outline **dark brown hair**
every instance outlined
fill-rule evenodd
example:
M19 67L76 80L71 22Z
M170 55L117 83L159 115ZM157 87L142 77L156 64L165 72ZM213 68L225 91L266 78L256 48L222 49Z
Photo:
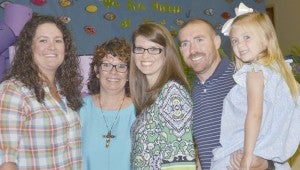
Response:
M82 105L82 101L80 95L80 90L82 78L80 75L79 62L79 58L77 57L75 45L73 43L71 33L63 22L53 16L34 14L32 18L27 22L19 36L16 43L16 52L10 70L8 74L4 79L5 80L12 78L20 81L28 88L33 91L36 97L38 102L43 103L45 96L45 92L43 88L43 81L40 76L41 73L38 67L33 60L32 42L37 30L38 26L42 24L48 23L52 23L56 25L58 29L62 32L65 46L65 57L63 62L58 68L55 75L55 80L58 85L60 89L60 93L66 97L68 106L74 110L78 110Z
M140 114L141 111L149 106L154 103L164 85L171 80L175 81L182 85L189 91L189 86L185 76L181 65L178 51L172 36L167 28L166 28L160 24L152 22L147 22L142 24L133 32L132 39L133 47L137 37L142 36L153 42L158 44L164 47L165 59L165 64L161 71L159 76L154 85L150 88L147 80L145 75L137 68L135 62L131 62L130 71L130 89L133 101L137 110L137 114ZM135 55L132 55L132 61L134 61Z
M88 83L88 89L90 94L97 94L101 91L100 90L99 78L95 77L99 74L94 71L95 65L99 70L99 67L103 60L103 58L110 54L115 57L116 57L123 62L127 64L128 68L130 64L130 60L131 48L129 44L124 38L117 38L117 37L107 41L100 45L97 45L95 49L93 59L90 65L90 69ZM130 96L129 84L128 81L125 85L125 92L126 96Z

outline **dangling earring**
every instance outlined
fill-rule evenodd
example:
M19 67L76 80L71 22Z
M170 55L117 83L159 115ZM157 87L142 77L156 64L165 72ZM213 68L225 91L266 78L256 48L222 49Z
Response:
M94 66L94 70L97 78L99 79L99 73L100 75L99 71L99 68L96 66Z

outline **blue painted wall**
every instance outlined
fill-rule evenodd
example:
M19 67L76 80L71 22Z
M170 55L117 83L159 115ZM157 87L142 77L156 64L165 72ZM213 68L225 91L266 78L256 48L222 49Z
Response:
M68 25L72 32L75 40L78 51L80 55L89 55L93 53L94 47L95 45L113 37L122 36L126 38L130 41L130 37L133 30L141 23L146 20L150 20L162 23L175 35L176 35L181 22L191 18L200 17L210 21L218 31L226 20L234 15L234 7L238 5L242 0L11 0L7 2L25 5L33 9L33 11L43 14L51 14L59 17L63 16L71 18ZM243 2L248 6L260 11L265 11L265 0L244 0ZM226 38L222 37L223 41L223 49L227 52L229 52ZM4 8L0 8L0 21L2 21ZM36 5L32 2L42 2L45 1L46 3L42 5ZM3 7L7 1L2 1L0 3ZM91 29L84 29L87 25Z

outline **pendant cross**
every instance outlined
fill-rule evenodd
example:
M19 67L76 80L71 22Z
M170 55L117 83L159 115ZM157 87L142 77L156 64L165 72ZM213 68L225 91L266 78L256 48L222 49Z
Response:
M115 136L111 134L111 130L109 130L106 135L103 135L103 138L106 138L106 143L105 144L106 148L108 148L110 144L110 140L111 138L115 138Z

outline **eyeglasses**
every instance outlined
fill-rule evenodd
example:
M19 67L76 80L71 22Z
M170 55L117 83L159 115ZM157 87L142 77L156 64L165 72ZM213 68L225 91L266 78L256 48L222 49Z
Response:
M142 47L134 47L133 49L133 53L138 54L142 54L146 51L148 51L149 54L156 55L161 53L162 51L162 49L161 48L157 48L153 47L146 49Z
M127 64L119 64L115 65L110 63L102 63L100 64L101 70L106 71L110 71L114 68L115 68L117 72L121 72L122 73L126 72L128 67L127 68Z

